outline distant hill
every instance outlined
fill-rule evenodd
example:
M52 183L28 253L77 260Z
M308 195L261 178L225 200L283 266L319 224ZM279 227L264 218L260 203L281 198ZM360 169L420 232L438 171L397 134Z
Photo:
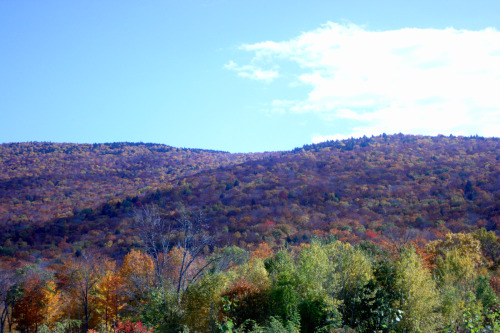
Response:
M292 151L260 154L236 154L199 150L180 149L161 145L124 143L96 145L33 143L0 145L1 176L0 185L0 255L53 256L96 244L111 255L118 256L140 245L130 213L145 204L157 204L167 216L173 217L180 207L203 210L214 233L218 234L221 245L233 243L247 248L264 241L273 246L301 242L315 235L331 235L354 242L363 238L378 241L411 233L413 237L432 239L447 231L460 232L482 227L500 232L500 142L499 138L426 136L413 136L400 134L329 142L298 148Z
M173 180L195 174L205 170L244 162L248 160L262 158L266 154L230 154L226 152L177 148L156 144L129 143L91 144L69 144L32 142L4 144L0 145L0 224L4 225L19 221L30 224L44 222L58 218L68 217L83 209L94 208L109 201L124 199L128 196L137 196L169 185Z

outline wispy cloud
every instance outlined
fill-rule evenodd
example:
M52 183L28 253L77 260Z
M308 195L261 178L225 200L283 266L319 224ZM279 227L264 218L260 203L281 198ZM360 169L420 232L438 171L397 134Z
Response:
M263 70L263 69L253 65L248 65L240 66L234 62L231 61L224 66L228 70L236 71L238 76L255 80L261 80L269 82L273 80L278 77L278 72L274 70Z
M341 125L347 120L354 125L343 132L354 136L396 132L426 134L478 134L486 136L498 136L500 132L500 100L497 95L500 84L500 32L492 28L476 31L449 29L405 29L386 31L371 31L359 25L341 25L329 22L318 29L304 33L293 39L281 42L266 41L254 44L241 45L241 50L254 53L250 64L239 66L232 62L225 66L241 76L270 82L278 76L292 78L290 84L298 82L310 88L307 98L300 100L276 100L268 107L283 112L314 113L335 124ZM277 73L282 61L295 62L300 70L294 73Z

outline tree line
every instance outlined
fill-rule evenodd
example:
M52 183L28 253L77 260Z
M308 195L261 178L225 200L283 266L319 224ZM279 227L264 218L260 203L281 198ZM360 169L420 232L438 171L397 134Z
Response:
M263 241L252 252L235 246L218 248L213 234L209 232L202 212L181 211L173 217L165 218L157 206L145 206L133 215L143 247L129 251L119 263L90 247L53 261L43 260L17 266L4 261L0 270L0 333L16 331L25 332L195 332L496 332L500 331L499 282L500 244L494 232L481 229L471 233L449 233L439 239L428 242L405 235L383 243L363 241L353 244L344 242L333 236L313 238L307 243L273 249Z

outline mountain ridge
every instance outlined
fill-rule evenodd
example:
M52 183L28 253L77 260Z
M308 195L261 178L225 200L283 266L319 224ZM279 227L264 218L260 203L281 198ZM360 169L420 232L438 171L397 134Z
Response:
M203 209L209 219L213 232L217 234L222 244L234 244L245 247L264 241L276 247L288 242L297 243L316 235L334 234L338 237L351 241L363 239L381 240L394 234L412 230L415 236L432 239L448 231L467 231L482 227L497 231L499 226L500 174L498 163L500 159L500 143L499 138L427 136L414 136L398 134L312 144L291 151L250 154L233 154L203 151L194 153L189 150L172 150L167 165L154 164L166 161L159 159L140 160L150 154L135 155L129 151L130 158L137 158L135 166L147 165L152 176L148 179L146 174L138 184L142 186L159 175L164 177L161 183L149 183L150 188L134 194L125 190L118 197L116 188L100 204L89 207L76 208L67 215L57 216L46 221L6 220L4 213L3 234L0 244L4 252L25 251L27 256L34 249L45 255L51 251L57 253L61 243L69 241L71 251L94 244L102 247L115 254L140 245L135 237L131 211L147 204L157 204L168 218L182 207L189 209ZM108 161L108 170L103 175L113 174L113 181L120 181L108 159L102 158L96 161ZM163 173L154 173L153 165L157 165ZM99 177L98 167L91 168ZM5 251L7 242L11 251ZM173 168L169 175L167 166Z

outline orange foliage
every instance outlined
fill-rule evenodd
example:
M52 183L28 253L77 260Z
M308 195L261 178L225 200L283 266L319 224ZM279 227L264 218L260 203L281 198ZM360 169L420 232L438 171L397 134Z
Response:
M154 279L154 265L152 260L149 255L132 249L124 258L122 265L119 272L121 278L123 283L128 289L128 301L131 303L141 302L147 293L149 288L153 285Z
M44 322L44 316L45 312L44 309L48 302L44 288L44 284L40 276L34 274L25 278L25 280L22 285L23 295L20 300L15 303L13 309L13 317L18 329L26 331L37 331L38 327Z
M252 319L257 321L266 315L267 311L268 298L267 291L261 289L257 286L252 284L245 280L240 280L233 283L222 296L227 298L231 303L236 305L228 310L221 309L219 315L220 318L229 317L233 319L237 326L247 319Z
M252 250L251 253L252 258L259 258L266 259L270 257L273 253L273 251L271 247L266 242L262 242L258 244L257 249L256 248L253 252Z
M125 291L124 278L115 271L113 270L107 270L103 278L99 281L98 288L98 306L101 319L105 326L105 327L109 327L118 320L119 312L125 305L126 298L125 295Z

